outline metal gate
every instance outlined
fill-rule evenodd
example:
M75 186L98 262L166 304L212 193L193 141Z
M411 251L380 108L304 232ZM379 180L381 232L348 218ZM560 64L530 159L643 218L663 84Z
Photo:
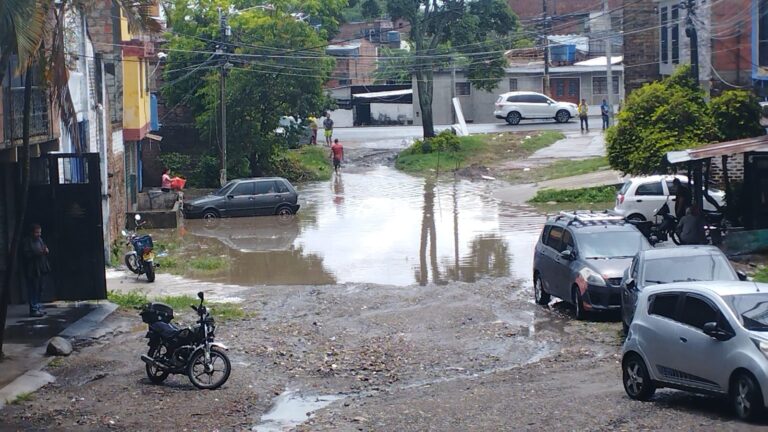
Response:
M32 171L27 217L28 223L38 223L42 226L44 238L50 249L50 259L53 270L44 293L44 300L91 300L106 299L106 287L99 157L97 153L79 154L48 154L36 160L36 165Z

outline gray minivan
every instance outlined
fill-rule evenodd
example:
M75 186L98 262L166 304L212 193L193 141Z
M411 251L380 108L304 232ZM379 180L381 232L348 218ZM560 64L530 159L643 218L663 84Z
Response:
M288 180L278 177L265 177L263 178L251 178L232 180L214 193L185 202L183 206L183 213L186 218L193 218L214 219L221 217L233 217L267 215L292 215L299 210L298 194Z

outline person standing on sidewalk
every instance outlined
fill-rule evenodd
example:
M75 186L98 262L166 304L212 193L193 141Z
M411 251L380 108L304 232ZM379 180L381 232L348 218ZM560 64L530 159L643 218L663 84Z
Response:
M333 166L336 173L338 174L341 163L343 159L343 153L344 155L343 147L340 143L338 139L334 139L334 143L331 147L331 155L333 162Z
M333 131L333 127L334 123L331 117L330 112L327 112L325 120L323 122L324 130L324 134L327 146L331 146Z
M42 309L41 301L44 277L51 271L51 268L48 259L49 250L41 236L42 230L39 224L35 223L31 225L30 235L23 240L22 246L22 250L25 260L25 273L27 285L29 305L29 313L31 317L42 317L45 313Z
M310 140L309 144L312 145L317 145L317 140L318 126L316 118L314 116L310 116L308 120L309 120L309 125L311 132Z
M582 99L580 104L578 106L578 113L580 120L581 131L589 132L588 117L588 106L585 99Z
M609 127L610 108L606 100L607 99L603 99L601 106L602 125L602 129L605 130Z

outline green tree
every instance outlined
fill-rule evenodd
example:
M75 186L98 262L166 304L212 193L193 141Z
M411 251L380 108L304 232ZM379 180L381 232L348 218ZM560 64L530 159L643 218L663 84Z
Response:
M446 57L437 57L441 45L448 45L457 56L464 56L469 79L475 87L487 90L493 90L502 76L504 63L502 37L514 32L518 27L517 18L504 0L478 0L469 2L462 0L437 1L433 0L387 0L388 12L393 19L403 19L410 24L410 42L414 48L412 70L416 81L423 126L423 134L425 138L435 136L432 112L433 88L433 73L440 61L445 61Z
M724 93L710 102L710 108L720 139L725 141L764 135L766 129L760 125L761 114L761 108L757 99L753 93L742 90L731 90Z
M613 168L629 174L648 174L661 171L664 167L664 156L668 151L692 148L715 140L718 135L714 120L704 99L704 93L691 83L688 77L689 67L680 67L676 73L662 81L649 84L633 92L629 97L623 109L618 115L617 125L609 129L606 135L607 152L609 163Z
M383 47L380 52L376 70L374 74L375 83L380 84L407 84L411 83L411 72L414 59L409 51L404 49L395 49Z
M363 17L367 19L377 18L382 15L382 10L377 0L365 0L361 5L361 12Z
M231 43L226 47L230 53L226 56L212 54L219 31L218 7L231 11L231 3L226 0L199 0L193 9L186 0L177 0L171 9L170 18L174 26L174 32L169 41L170 54L165 79L169 84L162 90L171 104L186 103L195 117L198 130L213 143L210 154L218 154L220 92L219 81L220 66L226 61L228 65L226 83L228 171L242 175L257 175L271 172L270 157L288 144L274 132L282 115L290 115L305 119L311 114L319 115L331 102L321 87L328 78L334 65L333 59L324 55L327 33L322 30L318 31L309 23L295 18L296 8L293 2L273 2L274 10L252 9L230 14L229 21L232 31ZM323 4L337 4L340 11L342 3L337 1Z

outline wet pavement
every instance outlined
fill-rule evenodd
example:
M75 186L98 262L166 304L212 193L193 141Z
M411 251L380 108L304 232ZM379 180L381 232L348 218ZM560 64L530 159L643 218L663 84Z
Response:
M315 182L297 185L300 195L301 211L291 220L268 217L222 219L212 227L199 220L187 220L180 231L161 231L154 233L159 242L180 241L181 249L174 252L176 260L206 255L222 256L229 263L224 269L203 274L186 274L197 279L236 285L315 285L345 283L373 283L399 286L454 281L472 282L484 277L513 277L528 280L532 261L532 249L544 218L532 207L506 204L493 197L494 185L490 182L474 182L461 179L437 180L407 175L385 165L367 169L354 169L334 176L331 181Z

